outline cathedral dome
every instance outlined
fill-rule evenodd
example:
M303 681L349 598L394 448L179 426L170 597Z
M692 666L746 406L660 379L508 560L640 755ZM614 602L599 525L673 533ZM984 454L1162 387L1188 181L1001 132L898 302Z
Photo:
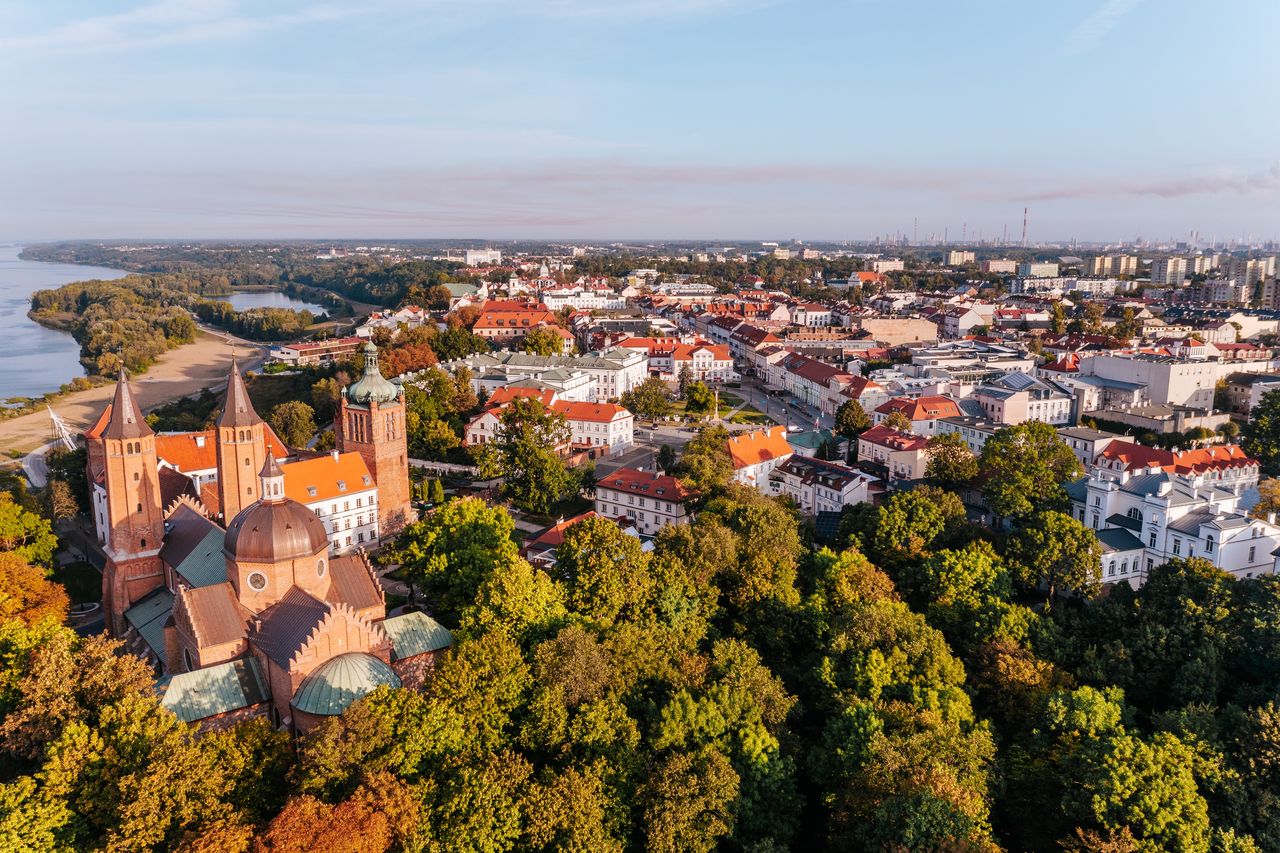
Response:
M398 399L401 389L381 375L377 357L377 347L370 341L364 348L365 368L361 378L346 388L346 396L350 402L366 406L369 402L386 403Z
M276 563L315 555L328 547L328 536L324 524L312 510L299 502L285 496L284 473L272 454L268 453L267 459L260 473L260 499L239 512L228 525L225 538L224 553L233 561L251 563Z
M355 652L339 655L321 665L304 680L295 695L292 704L299 711L320 716L331 716L340 714L353 703L382 685L401 687L401 680L387 664L370 654Z
M225 539L225 554L234 561L252 563L276 563L315 555L328 547L328 536L323 523L311 509L296 501L287 499L277 502L256 502L238 513L228 526Z

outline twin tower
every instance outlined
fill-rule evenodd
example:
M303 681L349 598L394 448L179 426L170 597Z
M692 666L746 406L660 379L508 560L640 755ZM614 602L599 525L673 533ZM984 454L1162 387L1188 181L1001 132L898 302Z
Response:
M155 432L147 424L126 377L122 372L111 404L95 428L87 433L88 472L100 528L105 528L104 613L113 632L123 631L123 612L145 595L165 583L166 568L160 556L166 533L165 491L161 485L161 466L173 467L158 457ZM364 374L344 391L334 427L338 453L359 453L377 486L378 528L383 539L394 534L412 519L405 424L404 389L380 375L376 347L370 342L364 349ZM210 437L215 447L218 511L224 527L244 509L262 499L259 474L268 459L268 428L253 407L241 376L233 363L225 404Z

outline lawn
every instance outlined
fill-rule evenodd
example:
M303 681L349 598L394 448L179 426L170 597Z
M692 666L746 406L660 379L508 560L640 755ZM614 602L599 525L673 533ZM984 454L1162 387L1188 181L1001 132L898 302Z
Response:
M763 413L753 409L747 408L738 412L728 419L730 423L737 424L751 424L756 425L773 424L772 419Z
M72 604L102 601L102 574L89 562L78 561L54 569L52 579L64 586Z

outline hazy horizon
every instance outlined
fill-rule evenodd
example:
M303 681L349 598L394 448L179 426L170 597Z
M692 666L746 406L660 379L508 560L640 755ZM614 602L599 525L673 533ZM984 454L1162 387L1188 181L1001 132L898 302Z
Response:
M1280 30L1280 3L1245 0L1219 15L1184 0L1091 0L1058 4L978 3L786 2L782 0L544 0L298 2L262 7L234 0L43 5L0 1L0 113L12 129L0 143L0 234L19 242L80 239L434 239L598 241L747 240L867 241L894 233L976 240L1021 235L1023 207L1030 207L1028 242L1152 240L1275 239L1280 233L1280 117L1273 105L1280 72L1247 49L1247 33Z

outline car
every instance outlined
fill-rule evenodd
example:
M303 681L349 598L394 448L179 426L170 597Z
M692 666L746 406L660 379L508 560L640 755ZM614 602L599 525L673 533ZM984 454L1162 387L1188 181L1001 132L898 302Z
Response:
M803 427L796 425L791 425L787 427L788 432L793 433L799 433L804 431Z

